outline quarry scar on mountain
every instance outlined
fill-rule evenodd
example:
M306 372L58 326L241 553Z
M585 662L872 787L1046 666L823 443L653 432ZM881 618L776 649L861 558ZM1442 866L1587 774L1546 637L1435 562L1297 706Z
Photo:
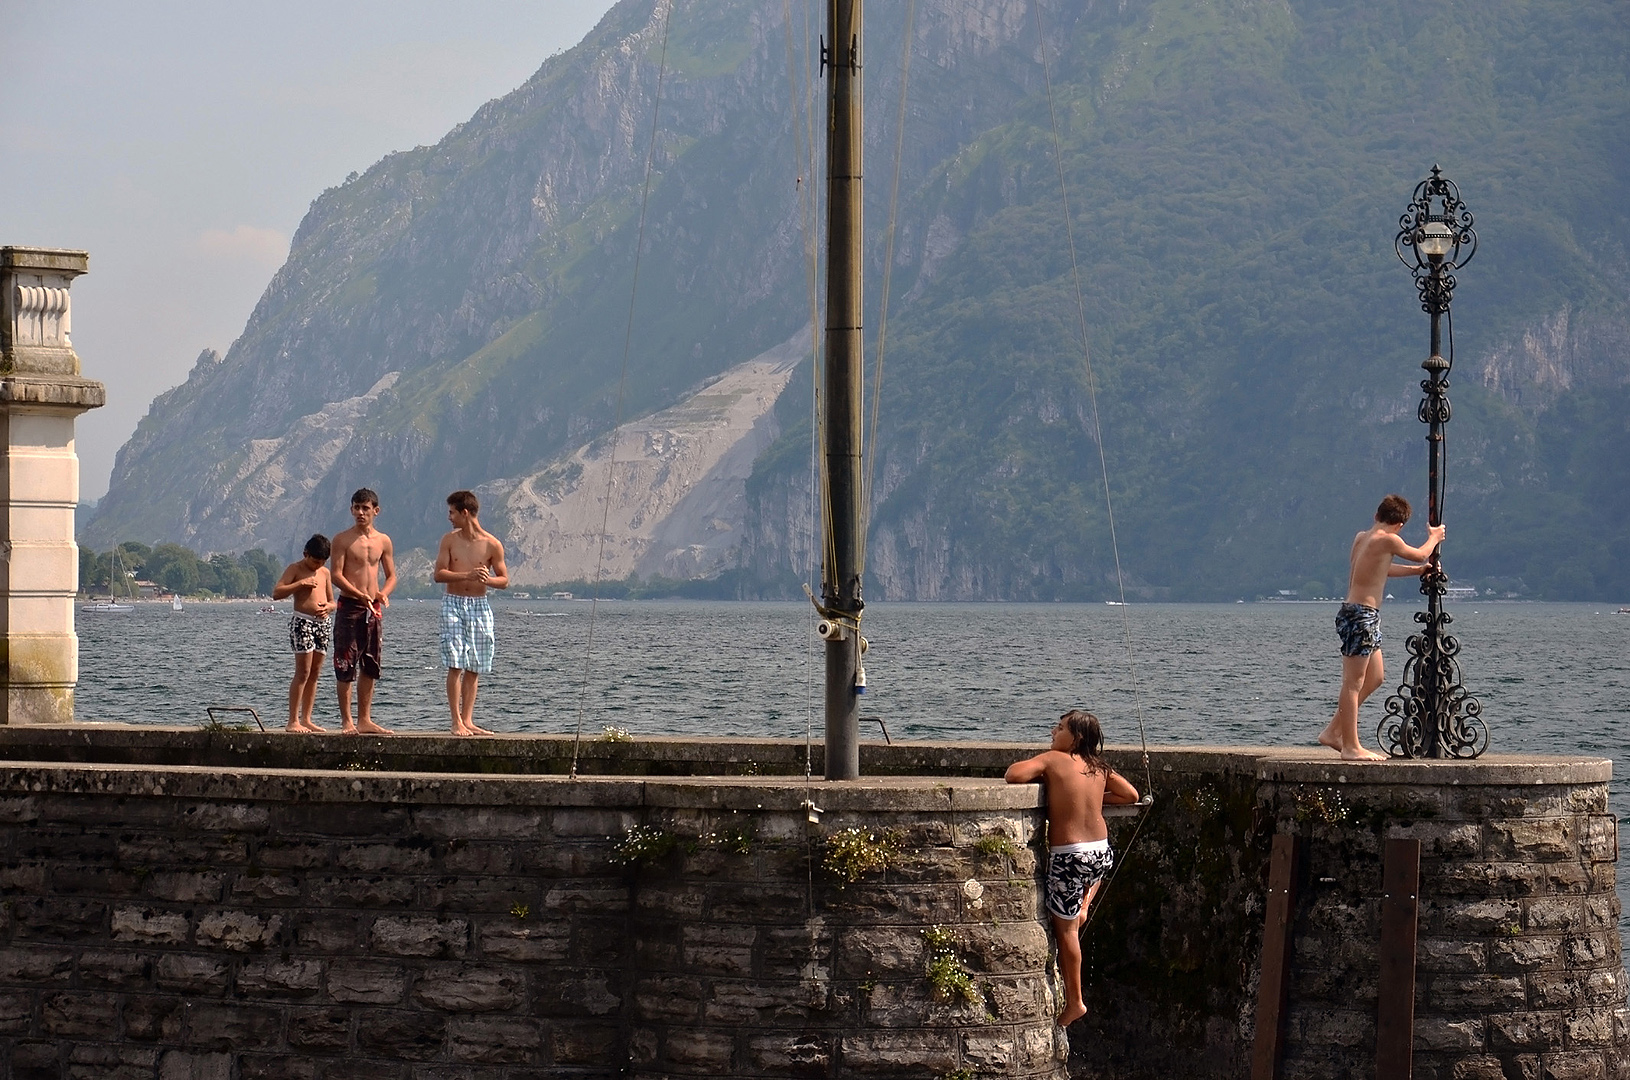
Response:
M785 343L721 374L672 406L581 447L520 478L485 485L482 494L502 500L510 524L507 536L512 580L519 585L563 581L626 577L631 572L675 578L708 578L734 566L746 515L746 484L757 458L779 433L772 408L808 347L808 327ZM601 565L602 524L604 528L604 553Z

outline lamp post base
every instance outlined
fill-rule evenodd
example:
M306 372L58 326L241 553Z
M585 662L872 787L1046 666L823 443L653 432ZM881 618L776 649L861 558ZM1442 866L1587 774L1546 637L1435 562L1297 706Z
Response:
M1478 758L1488 747L1489 731L1481 716L1481 703L1464 688L1456 658L1461 648L1457 638L1446 631L1453 617L1441 608L1441 597L1448 580L1440 568L1432 568L1422 575L1422 590L1429 595L1429 610L1415 613L1415 620L1424 625L1421 632L1410 636L1405 644L1409 655L1401 685L1384 703L1385 715L1377 730L1379 746L1390 756L1409 758Z

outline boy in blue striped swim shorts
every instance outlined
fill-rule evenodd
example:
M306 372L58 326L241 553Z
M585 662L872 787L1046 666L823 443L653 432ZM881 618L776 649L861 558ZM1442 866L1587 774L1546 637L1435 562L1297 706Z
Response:
M472 491L460 490L447 496L448 516L453 529L441 539L433 580L446 586L440 618L440 654L448 670L446 686L453 735L465 736L493 733L474 724L473 713L479 674L490 673L495 650L494 618L487 596L488 588L505 588L509 583L502 542L482 528L477 518L480 503Z

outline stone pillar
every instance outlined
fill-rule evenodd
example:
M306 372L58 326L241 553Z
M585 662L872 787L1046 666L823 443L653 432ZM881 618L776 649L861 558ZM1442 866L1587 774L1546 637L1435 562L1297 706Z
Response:
M80 377L80 362L72 347L69 291L72 279L87 271L88 255L84 251L0 246L0 508L0 633L5 637L0 676L4 681L4 724L71 723L78 670L73 601L77 592L78 550L74 538L74 513L79 494L79 472L74 440L76 416L106 403L103 384Z

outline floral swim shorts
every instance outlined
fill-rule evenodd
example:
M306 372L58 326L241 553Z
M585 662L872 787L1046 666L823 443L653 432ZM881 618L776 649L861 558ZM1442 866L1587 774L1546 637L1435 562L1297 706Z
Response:
M291 616L289 627L289 637L292 651L296 654L313 653L326 653L331 650L332 638L330 622L325 618L318 618L297 612Z
M1114 856L1107 840L1055 846L1050 848L1045 890L1045 905L1051 914L1066 920L1074 919L1080 914L1087 890L1108 875L1114 864Z
M1340 608L1335 618L1336 629L1341 641L1341 653L1345 656L1368 656L1381 647L1382 640L1379 609L1345 602Z

